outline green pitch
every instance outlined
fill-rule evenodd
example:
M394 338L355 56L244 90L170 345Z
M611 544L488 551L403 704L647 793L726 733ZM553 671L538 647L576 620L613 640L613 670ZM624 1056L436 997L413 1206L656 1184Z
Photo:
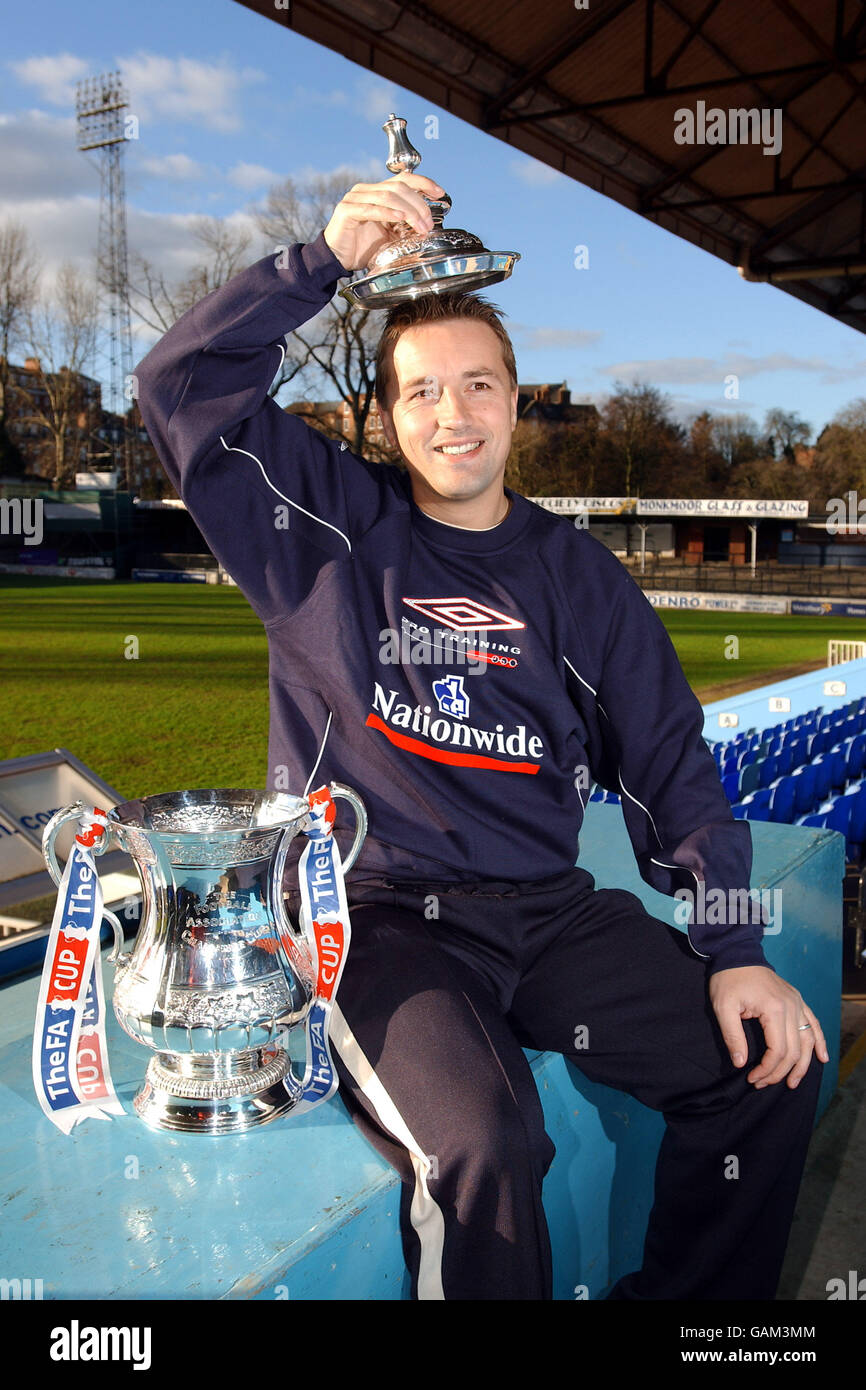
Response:
M23 579L0 576L0 760L65 746L127 798L187 787L264 786L267 778L268 666L265 632L239 591L230 587ZM719 684L739 681L758 686L793 673L792 668L825 664L828 638L863 636L863 625L853 620L675 611L661 612L693 689L704 699L720 698Z

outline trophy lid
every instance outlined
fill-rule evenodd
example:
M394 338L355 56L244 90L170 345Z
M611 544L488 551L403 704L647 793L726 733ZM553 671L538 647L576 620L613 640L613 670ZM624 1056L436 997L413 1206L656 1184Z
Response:
M380 249L362 276L340 291L350 304L373 309L388 309L401 302L426 294L457 290L472 290L501 281L510 275L520 253L490 252L473 233L459 229L445 228L442 221L453 205L447 193L436 199L426 198L434 223L431 232L422 235L402 224L396 229L394 239ZM421 161L421 156L408 140L405 119L392 113L382 127L389 139L389 152L386 167L393 173L412 172Z

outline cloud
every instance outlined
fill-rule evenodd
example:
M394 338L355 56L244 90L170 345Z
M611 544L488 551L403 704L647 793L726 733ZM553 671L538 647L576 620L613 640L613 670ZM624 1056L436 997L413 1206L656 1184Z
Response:
M758 402L747 399L728 400L720 393L719 397L693 398L675 394L670 397L672 413L681 423L688 424L698 415L704 412L710 413L714 418L718 418L755 412L762 412L763 408Z
M265 73L252 67L237 68L228 58L213 62L184 57L170 57L140 52L118 62L130 96L131 109L143 122L164 120L189 122L220 133L235 131L242 127L240 103L244 88L267 79Z
M366 160L360 160L352 166L342 163L329 170L320 169L308 164L291 171L291 177L297 185L311 184L320 179L328 180L332 179L344 181L347 191L355 181L368 182L380 182L389 175L383 167L382 161L369 156Z
M371 83L369 79L361 79L356 85L356 94L355 105L366 120L381 124L393 113L399 114L400 97L397 88L392 84L379 81Z
M527 157L522 159L514 159L509 161L509 170L512 174L523 182L533 187L545 186L564 179L562 173L539 161Z
M532 328L514 324L515 330L519 332L521 350L563 350L586 347L599 341L603 336L603 332L599 330L582 330L551 327L540 327Z
M729 375L748 378L767 373L782 372L805 372L817 376L822 385L863 377L866 367L864 362L840 366L819 358L801 358L780 351L760 357L731 353L717 359L701 357L674 357L626 361L597 369L605 376L629 381L636 379L643 382L680 384L705 384L721 382Z
M239 67L229 58L210 61L186 57L167 56L140 51L130 56L116 58L115 63L130 97L130 110L142 121L184 121L223 133L238 130L242 125L240 106L244 88L267 80L265 72L249 66ZM59 55L32 57L10 66L21 82L34 87L45 101L68 109L75 106L74 82L93 73L89 62L72 54L64 53Z
M226 175L227 180L238 188L247 191L257 191L279 182L282 176L278 173L261 165L243 162L235 165Z
M68 53L56 55L30 58L8 65L21 83L35 88L42 99L50 104L68 109L75 106L75 83L89 74L89 65L84 59Z
M136 167L140 170L155 176L172 180L183 181L202 178L207 171L205 166L182 153L158 157L143 158Z
M346 90L338 88L326 91L302 86L296 84L285 97L283 104L287 109L306 108L312 106L325 106L329 107L344 106L348 104L350 99L349 94Z
M36 110L0 116L0 203L5 204L7 214L12 213L16 204L29 202L35 199L94 194L99 193L99 178L93 154L85 155L77 150L75 120L70 117L63 118Z

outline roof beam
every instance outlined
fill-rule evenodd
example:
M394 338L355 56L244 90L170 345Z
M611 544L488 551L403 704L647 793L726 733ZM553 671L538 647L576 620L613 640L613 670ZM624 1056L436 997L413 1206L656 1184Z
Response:
M638 0L619 0L603 12L599 12L580 26L579 32L573 34L550 50L500 94L489 102L482 114L482 129L488 129L491 125L504 123L499 120L500 112L526 91L533 86L616 19L620 14L635 4Z
M651 79L652 85L648 90L654 90L659 82L664 90L668 73L695 38L701 33L704 25L718 6L721 0L709 0L708 4L698 17L690 23L686 34L675 47L658 73Z
M525 124L569 115L585 115L609 108L616 108L658 100L672 100L680 97L709 93L726 88L744 85L744 79L740 74L731 77L707 80L665 88L659 92L636 91L586 102L567 103L539 112L503 115L491 124L493 129L497 125ZM814 62L764 70L749 75L752 82L769 81L795 76L811 75L813 85L831 73L833 67L824 59Z
M829 189L767 230L751 246L751 255L764 254L795 234L815 219L852 195L855 190L847 182ZM860 182L866 179L866 165L854 174L854 180Z
M777 188L733 193L728 195L718 195L678 201L665 201L648 207L648 212L661 210L676 211L712 206L733 207L741 202L751 202L778 198L820 194L844 187L848 192L855 193L866 189L866 180L853 178L845 181L844 185L837 182L816 184L792 188Z
M845 63L837 55L831 46L825 43L821 36L791 4L789 0L770 0L776 7L803 36L807 38L815 50L821 53L833 66L834 71L849 85L858 97L866 103L866 91L863 84L858 82Z

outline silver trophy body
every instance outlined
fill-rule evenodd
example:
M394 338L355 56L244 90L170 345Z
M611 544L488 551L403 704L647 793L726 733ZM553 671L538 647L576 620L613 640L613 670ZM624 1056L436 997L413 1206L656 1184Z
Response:
M281 886L290 841L310 824L308 799L283 793L242 790L190 790L125 802L111 810L99 854L111 846L130 853L142 882L143 916L131 955L121 954L122 940L116 940L114 1010L126 1033L155 1052L133 1106L149 1126L175 1131L215 1134L241 1132L290 1112L302 1089L292 1070L287 1031L304 1023L315 995L316 951L303 923L294 924L285 909ZM60 826L82 815L82 802L59 811L45 827L42 850L56 884L61 877L54 846ZM356 834L343 871L354 863L367 831L364 805L352 789L332 782L330 795L348 800L356 813Z
M431 232L421 235L405 224L396 225L393 240L379 250L362 276L339 292L350 304L369 309L388 309L406 300L430 293L476 290L509 277L520 253L490 252L477 236L464 230L444 227L443 220L453 205L448 193L433 200L425 195L434 224ZM408 139L405 119L392 113L382 127L389 139L389 153L385 165L391 173L414 172L422 157Z

